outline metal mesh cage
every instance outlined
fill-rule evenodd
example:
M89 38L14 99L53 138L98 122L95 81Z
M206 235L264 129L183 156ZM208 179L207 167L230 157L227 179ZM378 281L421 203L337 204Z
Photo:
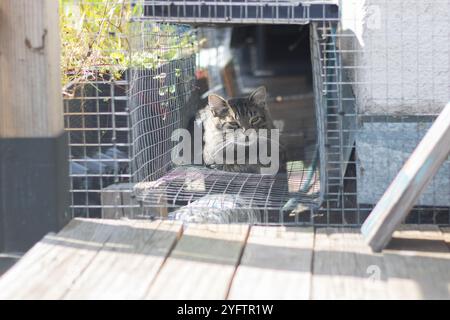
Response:
M311 38L313 63L315 78L315 99L318 124L318 131L320 151L322 184L324 188L325 199L322 207L314 217L313 223L317 225L323 224L328 225L338 224L357 225L363 221L360 214L365 211L359 207L356 198L357 193L356 186L356 176L354 146L354 141L357 130L357 117L354 98L351 86L351 82L346 79L345 67L342 61L341 50L338 46L339 38L337 31L338 23L330 21L311 24Z
M131 181L130 163L131 155L130 130L130 118L127 105L127 96L128 84L127 80L109 81L97 79L92 81L77 84L77 87L72 96L64 96L64 109L65 129L68 134L68 140L70 159L71 196L72 200L71 206L72 216L100 217L105 204L102 204L102 194L107 186L117 183L127 183Z
M287 172L274 175L226 172L200 166L191 166L173 167L170 153L174 144L170 139L170 135L174 129L179 128L181 122L177 115L178 110L172 108L173 114L168 114L177 122L177 126L157 114L153 115L154 120L153 127L144 129L149 138L144 143L146 150L141 147L143 157L147 157L147 167L142 165L145 161L140 160L137 171L141 169L148 173L137 177L134 192L137 199L150 208L165 207L174 212L171 216L176 217L187 211L203 212L212 217L211 211L229 212L229 216L225 221L231 220L233 208L238 208L243 215L253 216L252 221L260 223L310 223L311 213L319 207L322 197L319 179L319 161L316 138L314 137L312 144L304 153L302 160L287 162ZM225 94L230 90L227 86L223 69L231 55L227 47L230 40L228 29L201 28L199 41L206 40L199 53L199 65L205 67L208 73L210 92ZM137 91L142 93L142 87L148 88L155 86L148 83L136 86ZM287 96L286 101L299 98L295 89L291 97ZM269 104L276 104L276 96L268 96ZM154 103L147 103L147 107L157 108L157 98ZM137 21L147 21L145 16ZM194 114L188 112L187 120ZM187 127L188 123L184 122L181 127ZM204 107L197 103L197 108ZM150 16L150 22L155 20ZM165 80L167 73L163 72ZM145 81L143 76L139 81ZM142 114L137 116L142 120ZM137 101L138 106L143 104ZM152 77L159 79L158 75Z
M319 190L318 173L315 166L306 167L303 162L291 163L288 168L288 173L271 176L262 176L258 174L247 174L227 172L198 166L187 166L175 167L172 162L172 150L175 144L170 137L175 129L188 127L197 109L202 107L191 93L194 81L195 58L185 49L176 47L178 59L166 62L154 70L133 70L130 105L133 126L134 174L134 182L138 183L134 189L135 196L146 207L168 207L171 211L189 204L189 210L210 210L211 201L206 204L203 199L214 196L217 209L234 206L239 202L241 212L258 212L258 222L279 222L284 220L286 202L294 207L299 203L304 203L306 208L318 205ZM174 31L180 37L173 43L177 46L191 36L191 30L179 25ZM145 44L135 43L140 51L154 51L154 45L162 39L155 34L156 39ZM235 202L220 201L220 196L231 197ZM298 216L290 220L294 221L298 220ZM170 24L165 28L174 28ZM199 190L198 183L203 186ZM314 158L314 152L309 156ZM171 46L162 46L166 49Z
M379 1L365 1L354 7L341 3L341 16L339 22L325 21L312 24L313 65L315 69L315 93L319 124L319 137L321 149L321 174L325 197L324 203L313 219L315 225L361 225L424 135L434 119L450 97L448 89L450 80L445 70L449 69L448 52L448 34L439 32L448 24L448 10L444 14L437 8L450 8L450 2L429 3L398 1L394 3ZM405 221L410 223L450 224L449 208L450 184L447 160ZM420 36L423 27L428 36ZM441 56L441 62L429 58Z
M132 59L136 60L135 67L131 70L130 111L132 123L133 142L133 181L138 182L155 180L168 172L171 167L171 152L175 142L171 140L171 133L178 128L187 127L187 123L195 113L197 106L196 96L192 94L195 90L196 46L196 34L192 29L186 26L177 26L166 24L157 24L145 21L134 22L133 33L131 37L131 51ZM140 67L138 59L148 59Z
M336 5L331 1L302 1L280 0L214 0L196 1L177 0L173 1L143 1L145 16L155 19L173 22L192 23L196 24L201 23L257 23L282 24L289 23L304 24L313 21L319 21L338 18L338 10Z
M391 4L381 1L364 1L359 4L341 3L340 15L313 16L309 10L309 18L290 15L287 21L295 24L310 23L310 40L314 73L314 88L319 156L318 208L308 205L308 200L300 196L292 198L306 205L306 216L294 218L294 223L310 223L316 225L361 225L401 166L449 98L448 93L448 34L440 32L448 22L448 12L437 9L450 6L449 0L436 3L415 2L411 7L404 0ZM215 179L201 170L192 176L184 171L168 178L153 189L165 192L166 202L174 204L178 198L197 207L205 206L192 193L186 192L192 181L201 186L202 194L224 193L234 195L234 203L249 210L258 222L270 222L289 223L290 219L278 214L289 206L290 197L279 197L278 190L284 190L282 186L271 182L283 180L259 178L273 187L261 186L256 177L229 174L231 179ZM311 2L261 1L236 1L174 2L169 5L151 0L146 12L150 19L199 24L211 22L218 24L249 23L282 24L286 17L274 16L282 6L308 7ZM449 224L449 191L448 163L446 163L408 218L406 222ZM424 55L443 58L441 67L431 60L428 66L419 60ZM251 190L256 190L253 195L266 195L266 201L257 202L247 196ZM431 35L431 39L420 36L421 22ZM332 2L322 3L325 12L335 12ZM405 57L414 61L415 65L406 63ZM250 11L259 16L250 16ZM218 187L213 183L220 180ZM423 70L425 76L419 77ZM192 211L192 205L186 206Z
M107 145L128 154L127 170L113 168L113 181L131 181L135 199L130 201L151 215L194 221L269 223L358 226L363 222L395 175L449 98L449 47L448 40L450 1L394 1L368 0L340 2L338 8L335 1L239 1L229 0L181 1L136 1L144 8L134 17L130 34L130 60L136 62L128 74L128 145ZM170 159L174 144L170 136L175 129L188 127L197 109L203 107L205 102L198 102L210 92L248 94L244 89L267 77L266 70L257 69L253 78L245 75L251 64L234 63L241 53L229 49L232 42L230 32L237 24L308 25L311 57L314 117L307 120L314 123L314 139L306 141L297 138L297 145L291 145L291 149L303 150L299 159L287 163L287 172L274 175L264 175L249 173L224 172L201 166L175 166ZM447 161L408 217L407 222L450 224L450 190L449 165ZM79 143L87 150L73 153L71 162L75 164L92 155L88 148L90 139L86 133L80 142L71 142L72 150ZM195 95L196 79L202 71L208 73L209 89L202 98ZM281 83L283 88L298 88L295 81ZM268 97L268 103L276 106L279 96ZM254 56L256 51L254 46L243 55ZM294 117L296 110L280 115L284 117ZM101 132L103 124L98 120L95 128ZM200 25L197 31L183 24ZM78 128L86 128L85 122L78 122ZM193 51L198 44L201 48L198 55ZM296 96L305 97L309 95L300 93ZM207 45L201 43L204 37Z
M63 3L62 16L65 20L64 39L69 46L77 42L72 37L82 30L86 41L79 43L81 53L77 55L76 49L65 52L64 60L66 73L62 75L70 80L64 88L64 108L65 128L68 134L71 187L71 210L73 216L100 217L119 217L124 215L139 214L141 206L132 196L133 182L149 180L162 175L170 161L170 132L182 125L182 118L195 103L193 93L195 89L195 34L190 27L131 20L139 15L140 9L134 2L124 1L98 2L85 0ZM81 61L71 62L73 54Z

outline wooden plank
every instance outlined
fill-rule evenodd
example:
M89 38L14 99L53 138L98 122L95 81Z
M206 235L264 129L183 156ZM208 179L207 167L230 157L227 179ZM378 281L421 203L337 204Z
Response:
M442 234L437 226L410 225L408 226L402 226L399 231L396 231L392 240L387 249L383 251L385 265L388 278L388 288L390 293L390 297L394 299L450 299L450 253Z
M313 252L314 232L312 228L269 227L253 226L250 231L241 262L237 269L228 297L230 299L309 299L310 293L311 269Z
M93 259L98 252L117 227L124 222L117 220L75 219L61 232L56 235L48 235L29 253L25 255L20 262L2 277L0 284L0 299L59 299L64 295Z
M383 249L391 238L394 231L406 217L416 202L422 192L437 172L450 153L450 103L448 103L398 174L363 225L361 230L367 243L371 246L374 251L379 251Z
M386 287L386 273L384 267L383 258L381 254L374 254L371 250L364 242L358 229L344 228L320 228L316 230L315 237L313 268L312 291L311 295L312 299L384 299L388 298Z
M444 240L449 248L450 248L450 227L444 227L440 229L442 230L441 231L443 235L444 239Z
M64 298L69 299L142 299L170 251L181 234L182 227L180 223L167 221L129 220L126 224L119 226L73 286Z
M151 286L147 296L148 299L225 299L247 236L249 227L245 225L217 225L191 224L187 228L171 254L164 264L155 281Z
M32 266L36 265L54 246L55 233L50 233L37 243L29 250L23 256L4 276L0 278L0 299L5 298L9 295L11 295L12 287L17 285L15 283L21 279L28 272ZM77 226L82 223L82 219L74 219L62 230L58 233L58 237L75 238L78 229Z
M53 246L50 244L52 238L56 235L53 233L49 233L40 241L34 245L31 249L26 252L20 260L16 263L12 269L11 269L0 278L0 299L5 298L1 293L8 294L9 288L13 283L20 279L23 274L33 265L47 253Z

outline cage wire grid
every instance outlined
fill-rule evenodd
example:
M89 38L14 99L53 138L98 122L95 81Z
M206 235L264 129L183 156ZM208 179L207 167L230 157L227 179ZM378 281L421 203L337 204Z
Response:
M322 196L320 192L319 171L316 166L307 167L296 163L288 165L288 173L271 176L267 176L256 174L225 172L199 167L181 167L175 168L167 174L155 181L138 183L135 187L135 195L147 206L164 206L176 209L184 206L192 211L210 212L220 208L222 212L227 211L236 215L231 221L239 222L239 215L251 214L256 218L251 222L264 223L311 223L311 213L313 208L317 209ZM310 7L303 8L301 4L295 4L295 10L302 10L302 15L294 15L294 7L292 3L287 4L280 1L267 1L265 5L276 6L269 9L272 19L267 19L270 13L258 3L250 1L244 5L257 5L254 22L278 23L282 20L273 20L281 12L272 10L280 4L288 11L280 10L284 14L288 13L285 18L297 23L304 23L310 20L309 11ZM223 2L209 1L206 5L216 5L215 10L208 9L208 22L217 21L218 15L239 12L240 21L250 22L248 14L253 10L236 10L241 3L234 1ZM180 13L180 5L184 13L183 23L192 22L186 15L205 14L205 10L190 11L189 7L195 3L182 1L172 3L166 12L161 6L160 14L165 14L164 21L174 21L169 16L175 12ZM159 21L151 15L158 10L157 6L164 4L144 1L145 8L144 15L140 20ZM200 28L201 32L209 36L207 42L215 44L216 48L224 43L218 43L215 38L218 34L210 28ZM327 6L320 5L320 10L313 10L316 16L324 17L329 11ZM293 208L302 210L302 214L288 214ZM224 52L217 51L216 61L223 59ZM235 22L236 15L220 21ZM217 76L217 70L208 67L208 72ZM318 162L315 151L309 160ZM152 4L151 8L147 5Z
M191 51L194 44L186 43L180 45L180 41L191 40L194 35L189 27L135 21L125 11L132 12L135 5L135 1L111 1L103 2L83 0L64 2L61 9L69 26L64 32L85 30L82 35L87 38L80 46L89 45L90 51L86 53L78 75L63 88L64 121L68 139L70 171L71 216L96 217L109 216L118 210L137 213L141 207L132 194L132 181L147 179L143 167L153 165L147 172L153 172L156 164L149 164L146 153L158 146L151 143L155 139L147 132L154 132L157 127L156 116L169 117L166 133L172 131L171 126L179 125L180 113L179 106L188 104L189 97L195 88L194 81L195 54ZM168 143L163 138L164 128L155 133L160 144ZM149 103L146 109L136 106L136 102L146 98ZM157 163L161 168L169 160L163 153ZM85 23L87 31L83 28Z
M190 119L195 113L197 102L193 93L196 91L195 77L196 63L196 31L187 26L177 25L161 24L145 21L134 22L133 35L131 39L132 56L144 55L150 52L154 61L154 65L150 67L146 65L132 69L130 73L131 83L129 94L130 104L131 128L133 135L133 182L151 181L163 176L171 165L171 153L174 143L171 139L172 132L179 128L186 128Z
M128 84L126 80L112 82L108 81L96 80L80 84L74 96L64 98L63 102L64 108L65 129L68 137L70 172L71 211L73 216L100 217L103 206L101 199L101 193L107 186L116 183L126 183L131 181L130 164L131 145L129 139L129 114L127 110L127 96L126 92Z
M222 212L227 211L232 215L233 210L239 209L234 218L239 218L239 212L243 215L250 213L259 218L254 221L269 223L278 223L286 221L285 215L288 211L286 205L295 207L302 203L305 211L318 204L319 190L318 170L314 167L304 167L297 163L289 164L288 173L272 176L246 173L226 172L199 166L193 166L173 167L170 157L174 143L170 138L172 131L180 127L181 123L186 122L180 120L179 112L185 115L185 120L191 117L196 113L186 112L187 105L182 103L171 109L172 114L165 118L158 114L150 116L154 130L148 128L136 127L137 137L150 136L142 144L148 149L142 150L145 157L151 156L143 161L138 160L141 165L136 171L144 174L137 177L134 191L136 198L142 202L145 207L167 207L172 210L185 206L194 211L202 211L207 213L220 208ZM146 103L141 94L132 94L138 98L131 108L139 112L138 119L142 119L142 112L151 112L153 106L157 105L157 100L150 100L154 103ZM142 93L142 88L149 87L144 83L150 79L146 77L137 77L135 85L137 93ZM298 214L290 218L291 223L299 223ZM206 34L216 36L214 32L207 30ZM165 157L164 162L157 162L160 157ZM164 79L167 79L167 73L163 71ZM215 56L216 61L223 58ZM159 75L153 75L159 81ZM149 139L154 139L148 144ZM174 99L175 105L178 100Z
M308 168L295 168L291 165L289 175L265 176L253 174L226 172L199 167L182 167L174 168L156 181L138 183L135 188L136 197L143 202L144 206L154 207L162 206L176 209L187 205L189 209L197 211L210 211L219 208L224 211L232 212L238 208L240 212L247 213L251 212L258 216L257 222L278 223L285 221L283 208L288 204L295 207L299 203L304 203L307 207L317 205L318 191L318 171ZM208 42L217 44L216 38L217 34L210 29L201 29L202 33L209 34ZM170 154L171 147L168 144L161 154ZM167 172L172 166L169 160L162 170ZM161 166L154 170L150 170L151 174L157 174L161 171ZM298 216L294 216L290 221L298 223ZM207 69L212 75L217 73L217 68L213 70ZM216 57L216 61L224 57ZM208 204L203 200L208 198ZM167 141L169 136L165 135ZM220 195L227 195L221 198Z
M215 0L193 1L186 0L164 1L152 1L142 0L139 2L143 5L145 19L152 19L156 21L163 19L167 22L199 24L206 23L230 23L259 24L263 23L276 24L287 24L291 23L304 24L314 21L320 21L338 18L338 9L333 1L301 1L279 0Z
M377 96L377 87L400 86L406 86L400 81L396 82L385 79L372 80L379 73L389 69L389 61L384 65L378 64L364 65L364 61L360 60L363 55L376 56L382 50L375 48L365 49L360 47L355 34L343 32L341 22L346 19L351 20L356 17L340 16L339 19L331 18L318 21L309 20L311 28L311 38L314 73L318 136L320 151L320 193L324 197L319 210L308 213L309 217L300 222L317 225L343 225L357 226L362 223L393 177L438 113L436 108L432 111L427 109L402 115L388 109L400 101L405 103L406 97L381 96L388 108L367 112L359 105L362 101L358 94L361 86L367 85L372 98ZM188 8L193 2L171 4L172 9L152 9L151 13L157 15L149 18L162 21L190 22L196 24L213 21L218 24L230 24L243 22L252 23L244 13L249 3L241 1L225 2L212 1L200 4L206 8L210 5L241 6L239 10L230 9L228 17L217 16L214 10L197 10ZM444 167L440 176L434 180L432 189L425 194L432 200L418 203L409 216L406 222L449 224L449 205L442 206L438 205L439 189L436 185L436 180L444 181L445 191L449 197L448 176ZM382 30L381 35L389 39L388 26L396 21L403 22L404 15L393 15L390 20L381 16ZM268 202L263 205L247 206L247 208L272 209L279 210L282 204L287 198L273 206ZM419 38L417 30L395 30L400 37L414 37ZM417 9L412 15L419 22L422 12L430 9L420 6L420 2L414 2ZM444 44L448 38L448 34L432 32L435 40ZM438 99L432 97L427 99L416 98L416 103L426 105L431 101L438 104ZM401 127L410 122L414 127L408 134L402 133ZM383 146L383 141L389 133L393 134L394 142ZM399 2L401 7L400 13L411 14L404 2ZM282 20L265 20L261 17L258 23L280 23ZM222 190L233 189L232 182L217 187ZM365 79L359 79L362 69L366 72ZM282 215L277 222L289 223ZM176 187L173 191L179 196L183 193ZM389 46L382 46L387 55L390 51ZM183 199L188 203L194 199L189 196ZM171 186L159 186L160 190L172 188ZM290 23L302 23L294 17ZM371 143L374 143L375 150L370 150ZM415 48L418 57L421 48ZM234 203L240 202L240 198L235 198ZM372 184L374 191L367 190ZM387 2L378 2L389 7ZM448 6L448 1L439 2ZM418 73L421 67L415 66ZM278 197L269 195L272 200ZM405 63L402 57L399 63ZM402 152L395 152L399 147ZM269 187L269 194L274 190ZM237 194L243 190L238 188ZM373 40L375 35L368 39ZM161 4L153 2L156 6Z
M133 71L129 76L128 141L122 150L127 153L129 166L123 179L133 182L135 195L144 207L166 207L175 212L179 208L194 210L216 207L237 215L226 222L240 222L241 215L253 216L252 223L360 226L394 176L439 112L443 85L450 84L449 74L436 80L430 77L421 80L420 73L442 75L431 61L428 66L419 61L425 55L448 54L449 36L441 29L447 13L416 1L410 6L403 1L393 4L383 0L376 3L382 7L378 27L367 31L364 48L358 35L346 31L343 25L356 19L352 16L340 14L330 2L320 3L323 15L319 17L319 10L306 10L310 2L295 2L296 7L303 7L302 16L288 15L281 19L275 8L295 6L287 1L211 1L139 1L145 6L144 15L132 19L141 32L135 34L132 52L145 52L152 48L154 41L145 41L143 26L172 22L196 24L213 36L212 27L204 28L202 24L231 25L238 23L278 24L287 23L302 24L309 23L317 127L318 157L316 170L291 167L289 175L267 176L217 171L200 167L173 167L169 158L173 142L169 139L173 129L187 126L187 116L195 113L191 108L195 99L195 71L200 55L182 53L175 54L179 59L148 71L145 67ZM447 161L405 222L450 225L450 169ZM426 41L418 31L421 23L429 24L433 40L422 46L391 49L389 39ZM409 69L413 82L389 73L389 68L402 72ZM200 201L204 196L226 195L206 205ZM71 159L75 164L92 155L87 148L80 158ZM415 28L398 28L405 20L412 21ZM396 56L399 68L395 69L388 57ZM405 110L400 107L409 103L416 105L415 109ZM168 24L179 30L193 30L185 26ZM398 14L388 14L392 7L400 9ZM427 87L434 95L428 96L421 91ZM293 215L286 212L293 206L298 209ZM450 7L449 1L439 1L439 5ZM255 5L257 17L249 15ZM121 180L116 169L114 182ZM157 33L146 37L155 41ZM442 72L449 71L444 61ZM72 169L71 178L83 178L74 175ZM91 189L82 187L80 193ZM401 95L392 94L396 89ZM179 69L186 71L181 76ZM104 177L102 168L99 176ZM184 38L178 36L176 42Z
M361 225L376 203L428 129L449 96L450 80L449 74L448 45L449 35L440 31L450 12L439 13L439 6L424 5L417 1L408 4L399 0L394 7L399 11L392 15L378 16L377 25L368 29L364 44L354 33L347 32L342 25L354 16L341 17L340 23L322 22L312 24L313 65L315 69L315 96L319 122L319 144L321 148L321 176L326 190L324 203L313 218L313 225ZM450 181L449 161L447 161L433 180L406 220L407 223L429 223L446 225L450 223L449 211ZM420 34L421 19L428 24L427 30L431 30L432 41L427 41ZM431 60L440 54L445 58L441 67ZM450 8L450 1L440 1L440 7ZM378 5L383 5L392 10L388 2L378 1ZM407 20L412 23L406 28L402 24Z

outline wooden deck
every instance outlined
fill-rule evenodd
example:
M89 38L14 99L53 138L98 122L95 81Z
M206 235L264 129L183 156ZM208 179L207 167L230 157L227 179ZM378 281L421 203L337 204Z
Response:
M375 254L363 243L358 229L328 228L249 227L245 225L191 225L183 230L179 223L166 221L75 219L59 233L48 235L31 249L16 265L0 278L0 299L226 299L402 299L450 299L450 229L440 229L435 226L413 226L397 231L389 249L380 254Z

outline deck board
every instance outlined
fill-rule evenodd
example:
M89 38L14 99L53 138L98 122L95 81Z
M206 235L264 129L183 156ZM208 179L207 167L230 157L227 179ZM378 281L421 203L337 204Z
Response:
M164 264L157 278L150 288L147 299L225 299L235 270L241 255L249 229L247 225L196 225L192 224L187 227L178 243Z
M111 220L107 221L95 220L75 219L61 232L56 235L47 235L32 251L31 255L23 258L18 265L5 275L0 285L0 297L7 299L60 299L64 295L102 247L113 231L122 222Z
M393 299L450 299L450 254L449 249L444 240L444 236L437 226L421 225L408 225L395 232L393 238L388 247L383 253L388 279L388 289Z
M342 228L320 228L316 230L315 237L312 290L311 295L312 299L387 299L387 295L383 259L380 254L372 253L370 248L362 241L362 237L358 229Z
M180 235L182 226L180 223L155 221L135 220L126 224L119 226L80 277L74 284L68 293L64 298L69 299L142 299L177 239Z
M311 270L313 251L314 232L313 228L266 227L252 227L247 241L241 262L237 269L228 298L233 299L308 299L310 294Z
M51 240L55 235L52 233L48 233L41 241L37 243L15 264L13 268L0 277L0 300L5 299L13 299L18 293L22 291L22 287L21 287L23 275L33 268L30 268L35 265L49 252L52 247L50 244Z
M180 223L165 221L75 219L58 234L49 234L22 257L10 270L0 277L0 299L7 299L260 299L394 299L450 299L450 228L419 225L402 226L395 234L387 249L380 253L373 253L363 241L359 229L343 228L319 228L230 225L189 225L184 231Z
M450 249L450 227L444 227L439 229L441 230L441 231L443 235L444 239L444 240L446 243L448 248Z

